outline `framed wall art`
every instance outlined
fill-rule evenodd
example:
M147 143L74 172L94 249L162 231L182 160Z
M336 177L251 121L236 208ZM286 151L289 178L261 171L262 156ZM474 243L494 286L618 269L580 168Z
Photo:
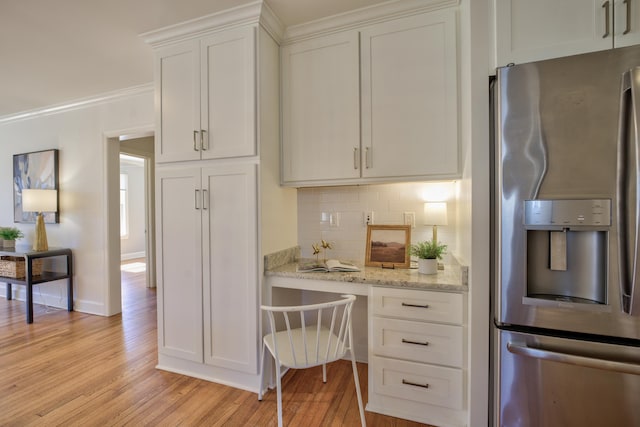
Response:
M23 212L22 197L22 189L52 189L59 190L58 161L59 154L57 149L40 151L13 155L13 191L14 213L14 222L19 223L36 223L36 212ZM58 212L47 212L43 214L45 223L59 223L59 199L58 202Z
M365 265L387 268L410 268L410 263L409 249L410 245L410 225L368 225L367 230L367 236Z

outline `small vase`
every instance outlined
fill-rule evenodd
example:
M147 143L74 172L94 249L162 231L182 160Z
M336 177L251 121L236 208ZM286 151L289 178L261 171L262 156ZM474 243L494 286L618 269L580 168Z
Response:
M6 249L15 249L15 240L3 240L3 242L2 247Z
M437 274L437 259L418 259L418 272L421 274Z

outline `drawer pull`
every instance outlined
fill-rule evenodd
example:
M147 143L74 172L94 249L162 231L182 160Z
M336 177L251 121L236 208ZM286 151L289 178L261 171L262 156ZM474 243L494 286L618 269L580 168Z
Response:
M423 342L408 340L403 338L402 341L402 343L412 344L424 346L428 346L430 344L427 341Z
M408 307L425 308L425 309L429 308L429 306L428 304L422 305L417 304L413 304L402 302L402 306L404 307Z
M416 383L403 379L401 384L424 388L429 388L429 384L422 384Z

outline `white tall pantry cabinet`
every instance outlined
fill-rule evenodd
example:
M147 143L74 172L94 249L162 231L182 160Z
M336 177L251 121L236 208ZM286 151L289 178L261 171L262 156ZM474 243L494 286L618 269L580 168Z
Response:
M261 229L268 226L262 218L276 218L267 210L283 208L274 204L261 203L261 190L268 190L270 197L279 196L277 182L278 163L261 158L260 151L278 149L278 93L279 82L278 53L279 23L264 4L256 2L183 24L145 34L146 41L155 48L156 126L156 191L158 274L158 367L252 391L258 391L258 362L260 335L259 305L262 276ZM270 244L270 248L282 249L293 246L295 242L283 241ZM294 220L289 227L297 227Z

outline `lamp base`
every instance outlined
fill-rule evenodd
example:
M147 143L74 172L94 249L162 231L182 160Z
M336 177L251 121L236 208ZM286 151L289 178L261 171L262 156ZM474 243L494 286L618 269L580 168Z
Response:
M46 232L43 214L39 212L37 215L35 233L33 248L34 251L44 251L48 250L48 245Z

